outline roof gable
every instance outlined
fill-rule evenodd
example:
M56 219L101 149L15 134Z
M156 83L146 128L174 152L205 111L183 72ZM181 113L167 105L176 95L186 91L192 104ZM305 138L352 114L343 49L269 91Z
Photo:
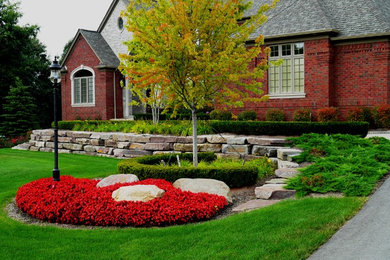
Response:
M98 28L97 32L101 33L104 28L104 27L112 14L112 13L119 1L123 1L127 6L130 3L129 0L113 0L103 19Z
M93 31L79 29L68 52L63 60L62 67L66 62L73 50L79 37L83 37L91 48L100 61L99 67L113 68L117 68L121 62L119 60L105 40L100 33Z

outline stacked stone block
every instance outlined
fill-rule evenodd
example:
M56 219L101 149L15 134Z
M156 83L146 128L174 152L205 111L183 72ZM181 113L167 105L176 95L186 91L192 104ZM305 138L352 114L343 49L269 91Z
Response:
M109 133L74 131L59 131L58 145L59 153L66 153L81 154L110 157L128 158L163 153L181 153L192 152L192 137L165 136L161 135L142 134L120 133L115 132ZM276 157L279 147L289 142L283 137L255 136L219 135L202 135L197 138L198 152L214 152L222 156L228 157L253 156L261 156ZM29 142L15 147L17 149L48 152L52 152L54 148L54 132L51 128L44 130L34 130L32 134Z

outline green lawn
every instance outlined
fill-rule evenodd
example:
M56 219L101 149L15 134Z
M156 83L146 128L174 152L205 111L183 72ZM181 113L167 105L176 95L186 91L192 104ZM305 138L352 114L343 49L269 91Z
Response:
M50 177L53 166L53 154L45 153L17 151L0 148L0 259L7 259L304 259L329 238L344 222L355 214L365 201L365 198L320 199L311 199L291 200L263 209L209 222L164 228L113 228L109 229L99 228L91 230L85 229L66 229L49 226L25 225L10 219L3 208L14 196L19 186L30 181L44 177ZM69 174L76 177L93 177L104 176L116 171L117 159L60 154L60 166L61 174Z

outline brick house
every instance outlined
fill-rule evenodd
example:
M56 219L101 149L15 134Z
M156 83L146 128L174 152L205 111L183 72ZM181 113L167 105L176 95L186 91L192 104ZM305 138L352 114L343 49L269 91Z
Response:
M351 108L364 106L371 107L384 104L390 104L390 1L386 0L281 0L276 8L267 13L268 21L253 34L247 46L260 34L265 36L267 46L271 48L270 60L284 60L283 65L270 68L264 80L264 90L271 98L266 102L246 104L243 108L233 109L234 114L244 110L255 110L262 119L268 109L279 108L284 110L288 119L292 119L293 112L299 108L308 108L314 111L320 108L333 106L338 108L343 119ZM64 61L62 99L64 120L75 119L76 116L93 118L99 116L103 119L130 117L135 111L139 112L144 109L129 106L132 98L130 91L121 89L119 83L121 76L117 69L119 62L117 53L126 53L126 47L120 43L131 38L131 34L123 29L123 21L119 16L120 10L124 9L128 1L114 0L101 24L96 32L79 30L71 48ZM269 0L255 0L252 10L248 12L248 16ZM254 67L257 61L253 61Z

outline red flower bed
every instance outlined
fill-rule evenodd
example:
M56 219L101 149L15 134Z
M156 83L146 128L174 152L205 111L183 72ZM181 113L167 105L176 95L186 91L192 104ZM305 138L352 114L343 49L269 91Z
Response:
M129 184L118 184L102 188L96 188L97 180L79 179L68 176L62 176L60 182L54 182L50 177L31 182L19 188L16 198L16 203L21 210L33 217L50 222L104 226L112 225L117 226L163 226L190 222L208 219L215 215L218 211L227 205L226 199L221 196L203 193L184 192L173 187L171 183L161 179L149 179ZM140 185L155 185L166 192L164 196L147 202L114 201L111 196L113 191L121 186Z

